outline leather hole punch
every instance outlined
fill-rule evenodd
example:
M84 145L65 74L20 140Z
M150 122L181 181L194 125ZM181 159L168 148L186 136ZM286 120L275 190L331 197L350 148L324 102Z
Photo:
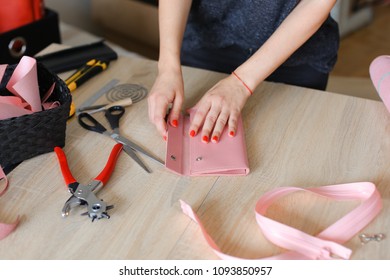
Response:
M113 205L108 205L102 200L97 197L96 194L108 181L115 167L119 155L124 145L118 143L113 147L108 160L104 168L94 180L87 185L81 184L74 178L69 168L65 154L59 146L54 149L60 164L62 174L69 191L72 195L65 203L62 210L62 217L68 217L70 210L76 206L86 206L88 211L80 215L88 215L92 222L96 219L100 219L104 218L109 219L110 217L107 212L109 210L113 208Z

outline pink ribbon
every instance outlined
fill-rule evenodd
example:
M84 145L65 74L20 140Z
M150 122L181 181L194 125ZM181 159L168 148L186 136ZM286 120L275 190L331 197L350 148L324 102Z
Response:
M255 211L257 223L267 239L278 246L290 250L285 253L262 259L266 260L279 259L349 259L352 252L351 250L341 245L350 239L361 230L378 215L382 207L381 197L374 184L367 182L359 182L355 183L334 185L313 188L283 187L277 188L263 195L256 204ZM316 236L312 236L301 231L268 218L265 215L268 208L273 202L283 196L299 191L303 191L313 193L336 200L362 200L361 204L342 218L321 232ZM241 258L225 254L221 251L205 229L198 217L189 205L181 200L182 211L198 224L201 229L206 242L221 259L233 259L237 260Z

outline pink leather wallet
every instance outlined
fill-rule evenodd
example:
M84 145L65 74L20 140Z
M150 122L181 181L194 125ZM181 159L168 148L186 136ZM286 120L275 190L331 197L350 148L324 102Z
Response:
M190 112L190 115L181 115L178 121L178 127L173 127L168 123L168 133L166 159L166 167L177 174L189 176L241 176L249 174L249 166L247 157L244 130L241 118L239 118L237 131L234 137L229 136L226 127L222 133L218 143L202 143L200 133L193 137L189 136L189 127L193 112Z

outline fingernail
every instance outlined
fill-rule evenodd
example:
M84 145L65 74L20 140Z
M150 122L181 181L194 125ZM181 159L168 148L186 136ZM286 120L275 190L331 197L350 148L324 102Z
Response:
M167 141L167 136L163 136L164 141Z
M195 131L193 130L190 131L190 136L193 137L196 135Z
M172 119L171 124L173 127L177 127L178 125L178 121L177 120L173 120Z
M234 131L230 131L229 134L229 136L234 137L235 136L235 132Z
M203 136L202 140L204 143L208 143L209 141L209 140L208 136Z
M213 144L214 143L218 143L218 136L213 136L212 139Z

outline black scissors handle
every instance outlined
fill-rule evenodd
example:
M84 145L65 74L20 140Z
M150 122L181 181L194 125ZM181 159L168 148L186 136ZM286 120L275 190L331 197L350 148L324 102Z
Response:
M105 111L105 116L108 121L110 125L112 130L118 129L119 127L119 123L120 119L124 114L125 110L124 107L120 106L112 106Z
M103 134L105 131L106 133L106 128L102 125L93 117L90 114L86 113L80 113L78 117L78 121L81 126L86 129L92 131Z

